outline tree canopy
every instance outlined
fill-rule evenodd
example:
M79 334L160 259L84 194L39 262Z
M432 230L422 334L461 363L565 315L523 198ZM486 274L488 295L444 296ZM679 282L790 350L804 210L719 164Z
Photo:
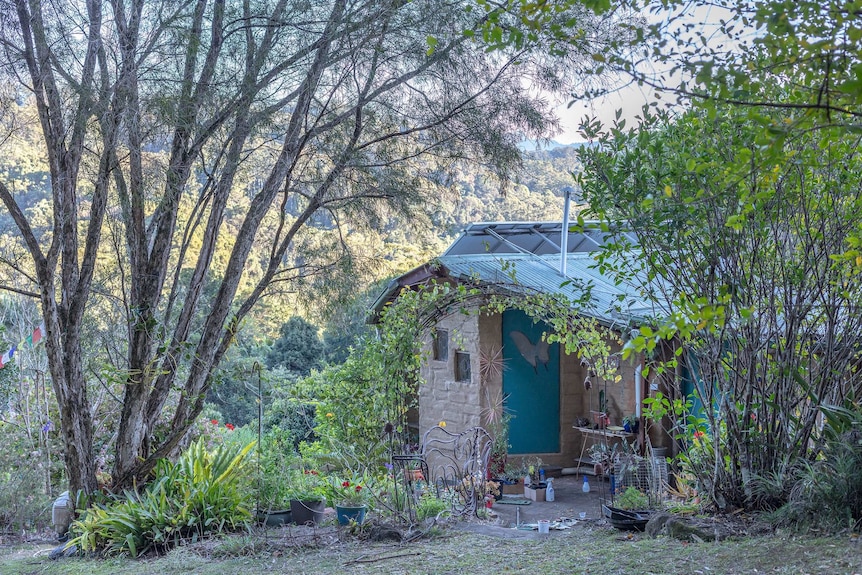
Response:
M4 93L2 120L10 137L20 133L31 105L52 195L40 213L25 209L10 174L0 181L0 199L17 229L18 253L27 253L29 285L18 290L38 298L47 328L46 346L53 386L59 404L66 465L72 489L94 490L93 420L86 370L86 324L100 320L117 333L115 383L121 385L122 405L115 427L113 474L118 486L145 475L157 459L173 452L201 410L214 372L253 306L269 292L309 293L339 286L337 270L358 273L365 256L351 234L378 227L394 214L412 214L447 181L454 163L475 160L502 177L518 162L517 141L526 135L539 136L552 124L548 107L523 80L534 77L536 86L563 86L586 56L574 49L566 60L552 60L536 49L486 53L463 30L478 30L485 16L454 3L338 1L324 2L204 0L166 1L82 0L51 4L10 1L1 3Z

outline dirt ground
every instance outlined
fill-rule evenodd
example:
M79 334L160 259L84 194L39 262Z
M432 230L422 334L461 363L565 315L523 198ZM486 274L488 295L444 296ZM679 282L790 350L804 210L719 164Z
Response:
M590 490L587 494L583 492L583 476L565 475L553 479L554 493L555 497L553 502L532 502L528 505L517 505L505 504L506 501L523 500L524 496L504 495L502 501L495 504L492 509L498 516L498 522L501 526L514 527L520 514L520 523L534 524L541 519L555 521L566 519L579 520L579 514L584 511L587 520L596 520L601 518L601 500L609 496L607 482L588 476Z

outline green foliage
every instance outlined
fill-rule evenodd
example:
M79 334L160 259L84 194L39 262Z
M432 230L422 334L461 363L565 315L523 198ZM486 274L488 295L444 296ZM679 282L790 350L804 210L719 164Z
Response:
M207 393L207 402L215 406L221 414L223 420L237 426L243 425L258 421L258 394L257 377L266 377L266 383L263 387L264 392L268 391L270 374L260 374L259 370L263 360L259 357L231 357L223 362L215 373L214 381Z
M263 435L258 455L260 476L259 478L260 500L259 504L261 509L274 510L287 509L293 494L290 480L291 474L295 472L299 459L294 446L292 434L275 425Z
M328 366L318 373L314 373L297 387L297 396L301 401L313 404L316 409L316 442L303 447L303 454L328 458L353 472L378 471L389 459L389 449L394 445L401 445L417 441L408 437L407 413L416 401L420 367L424 359L420 351L421 336L434 322L438 314L446 313L478 293L463 286L454 287L433 284L414 290L403 290L398 298L381 313L377 338L365 337L341 366Z
M628 486L621 494L614 497L614 506L622 509L633 510L644 510L649 508L649 501L646 495L635 487Z
M51 451L60 448L55 439L44 436L48 443L39 442L38 429L35 437L27 433L19 417L12 417L10 421L0 421L0 434L3 438L3 448L0 452L0 531L21 533L22 531L46 527L51 521L51 506L54 494L47 490L52 481L52 475L61 475L61 462L55 457L53 462L49 456Z
M821 398L841 396L858 383L856 342L862 326L857 310L862 297L853 247L862 211L858 192L862 171L853 143L835 140L836 132L808 133L776 145L759 141L760 125L748 114L731 108L715 107L710 114L693 111L674 119L646 114L641 129L584 127L600 145L584 149L583 191L591 206L587 216L597 216L613 235L616 222L625 221L637 245L618 233L599 255L598 266L618 280L638 285L657 313L634 333L623 351L644 353L657 374L671 375L683 362L702 411L699 415L680 403L667 404L657 395L649 405L655 419L669 415L676 434L710 433L715 450L710 462L693 469L704 495L719 507L761 505L764 501L753 492L752 477L779 477L818 454L812 449ZM759 112L781 123L783 114Z
M300 445L304 442L313 442L315 438L314 431L316 410L314 405L286 394L296 393L291 386L288 390L273 390L270 396L272 400L265 410L264 417L264 429L271 429L277 427L283 431L290 434L293 451L298 451Z
M296 391L301 401L314 405L316 412L314 431L318 439L301 447L301 452L306 456L321 457L353 469L361 469L369 465L379 466L387 459L383 431L393 398L383 381L375 376L379 371L379 365L370 358L368 352L351 355L341 366L329 366L300 383ZM362 350L368 349L363 343Z
M328 504L334 506L336 505L344 507L358 507L366 504L373 495L371 486L373 483L369 475L355 475L348 479L336 474L329 475L323 485L323 491Z
M804 462L794 474L784 478L783 485L785 491L790 491L789 502L775 513L776 518L799 529L818 528L829 531L839 531L849 527L858 530L862 522L862 405L849 401L843 406L829 406L825 408L826 420L823 436L824 445L820 456L812 462Z
M279 338L274 342L270 351L267 356L267 365L270 369L280 367L306 377L312 370L321 366L324 358L325 350L317 328L302 317L293 316L281 326Z
M135 557L153 548L165 550L189 539L193 540L210 534L236 530L251 518L245 504L249 498L248 473L245 457L255 444L251 443L239 451L220 448L214 452L207 451L202 439L192 444L180 457L176 464L161 459L156 467L153 479L142 492L126 491L123 499L104 505L95 505L83 511L83 516L72 525L74 537L67 545L77 545L85 552L97 551L106 555L127 554Z
M323 476L318 470L305 468L305 466L300 466L279 479L287 485L288 500L297 500L305 502L314 501L320 501L326 499L328 484L328 478Z
M419 521L426 519L438 517L440 514L447 513L450 509L450 504L443 499L439 498L430 491L422 494L419 500L416 509L416 516Z

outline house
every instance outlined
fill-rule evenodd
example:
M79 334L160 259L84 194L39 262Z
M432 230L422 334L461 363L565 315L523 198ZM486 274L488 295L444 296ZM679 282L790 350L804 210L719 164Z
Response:
M415 424L420 433L444 421L448 430L458 431L485 424L485 416L503 400L505 410L512 415L509 430L509 456L538 456L547 466L572 467L577 459L589 460L583 449L597 438L589 428L597 425L599 412L606 412L609 426L622 426L623 417L641 413L641 401L659 381L650 372L643 378L643 357L620 361L617 381L597 379L588 362L542 339L549 327L515 308L498 313L454 313L439 318L423 343L429 359L423 369ZM605 329L616 353L621 349L620 340L654 313L649 302L630 286L616 284L598 270L593 257L608 235L596 224L562 234L562 222L501 222L471 224L440 257L393 280L373 305L377 312L402 291L431 281L461 283L484 287L484 293L512 293L535 291L578 299L588 290L589 300L579 313L595 319ZM649 433L652 446L671 446L671 440L654 426ZM611 434L613 438L644 444L644 425L637 435Z

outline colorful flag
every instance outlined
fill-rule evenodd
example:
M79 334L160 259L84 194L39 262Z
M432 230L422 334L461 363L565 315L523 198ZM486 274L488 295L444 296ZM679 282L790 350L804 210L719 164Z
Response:
M35 329L32 335L32 344L34 345L38 344L41 340L43 336L43 329L44 323Z

